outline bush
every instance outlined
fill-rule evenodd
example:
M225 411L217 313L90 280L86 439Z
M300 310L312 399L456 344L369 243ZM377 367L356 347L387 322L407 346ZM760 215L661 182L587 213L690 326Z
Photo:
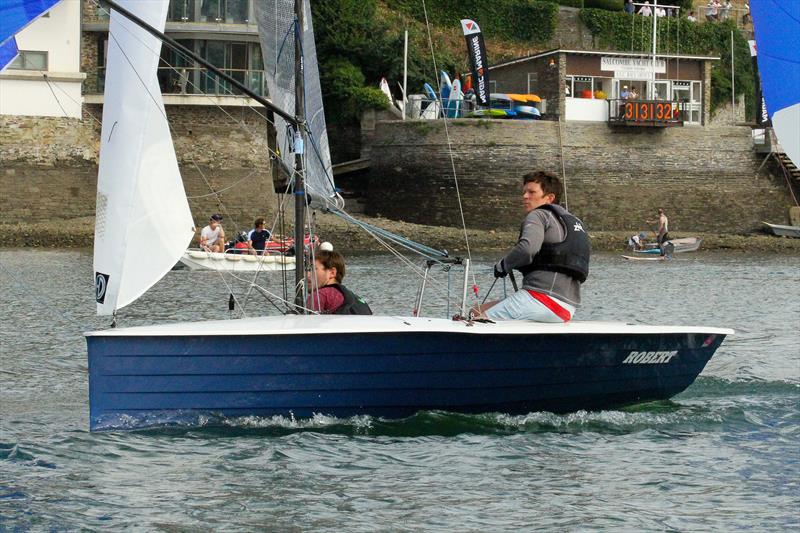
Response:
M365 82L365 78L360 68L354 65L347 59L340 57L334 57L327 60L321 67L321 80L324 92L327 96L338 99L345 99L350 97L354 90L363 86Z
M587 8L592 8L603 9L613 11L622 11L624 6L624 0L558 0L558 4L566 7Z
M467 18L475 20L487 36L502 37L520 41L547 42L554 34L557 23L558 6L554 2L531 0L428 0L426 4L429 23L441 26L460 27L460 19ZM402 11L415 19L424 22L425 16L419 0L385 0L388 6Z

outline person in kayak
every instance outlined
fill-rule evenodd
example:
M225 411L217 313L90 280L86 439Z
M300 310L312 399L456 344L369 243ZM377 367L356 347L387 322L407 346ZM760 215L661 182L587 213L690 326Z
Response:
M341 284L346 270L343 256L336 251L318 250L315 254L313 271L309 272L309 280L310 293L307 298L306 307L321 314L338 314L371 315L372 311L366 301L345 287Z
M590 247L588 236L582 222L557 203L563 189L560 179L553 172L538 171L523 175L523 205L526 215L521 226L518 242L494 267L495 278L506 277L514 268L523 274L522 289L502 301L489 302L472 310L475 317L495 320L529 320L543 322L565 322L571 319L580 303L580 286L587 278L589 269Z

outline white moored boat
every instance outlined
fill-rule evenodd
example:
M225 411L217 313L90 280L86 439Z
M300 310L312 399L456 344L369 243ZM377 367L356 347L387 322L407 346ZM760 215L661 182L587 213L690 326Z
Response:
M204 270L241 272L295 270L295 257L276 254L259 256L247 254L221 253L190 249L184 252L179 261L190 270Z

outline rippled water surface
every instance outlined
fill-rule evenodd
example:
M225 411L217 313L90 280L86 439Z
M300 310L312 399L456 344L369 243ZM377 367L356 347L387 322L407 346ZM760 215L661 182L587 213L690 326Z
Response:
M615 255L596 256L579 318L736 328L737 337L727 339L696 383L672 401L648 404L622 410L561 415L538 413L512 417L500 414L472 415L426 412L398 422L373 418L295 420L252 418L209 420L200 428L177 427L130 432L89 433L86 355L82 331L106 327L108 320L94 317L91 256L89 251L0 251L0 283L3 313L0 322L0 530L238 530L438 530L481 531L531 529L783 530L800 528L800 257L692 253L669 263L627 263ZM142 299L120 313L121 325L227 317L228 283L242 296L244 282L205 272L173 271ZM389 255L349 257L347 285L367 297L377 312L409 314L417 283L415 274ZM448 275L438 272L425 311L435 316L445 316L447 287ZM492 284L490 257L484 257L475 268L481 295ZM251 296L246 308L249 315L270 312L271 307L261 296ZM453 304L460 293L461 274L453 272L449 281ZM268 289L281 292L275 274L259 279ZM503 295L499 283L492 295Z

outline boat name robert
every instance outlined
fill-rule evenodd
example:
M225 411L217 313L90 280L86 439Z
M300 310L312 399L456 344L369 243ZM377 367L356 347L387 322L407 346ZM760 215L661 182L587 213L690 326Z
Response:
M625 360L623 360L623 364L664 364L669 362L673 357L677 355L678 351L649 351L647 352L631 351Z

